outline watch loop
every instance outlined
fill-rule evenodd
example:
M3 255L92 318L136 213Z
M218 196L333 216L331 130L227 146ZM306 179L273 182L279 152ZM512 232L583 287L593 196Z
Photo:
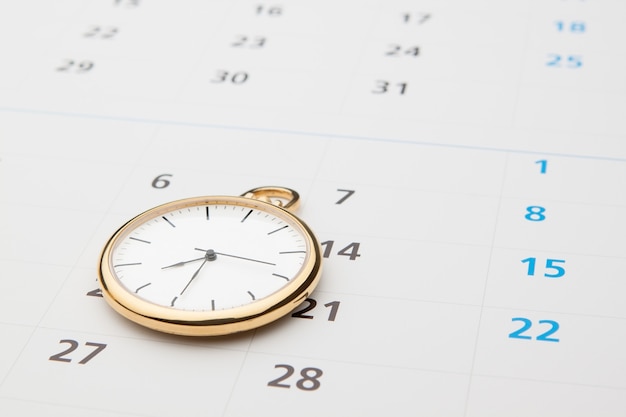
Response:
M242 197L250 198L266 202L277 206L292 212L296 211L300 203L300 199L299 195L295 190L284 187L270 186L265 186L252 189L242 194Z

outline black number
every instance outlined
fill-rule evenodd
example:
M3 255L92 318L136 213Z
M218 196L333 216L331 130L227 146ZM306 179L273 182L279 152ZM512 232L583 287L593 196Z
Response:
M292 317L308 319L313 319L314 317L313 315L309 315L305 314L304 313L308 312L316 307L317 303L317 301L313 299L309 298L307 298L304 302L303 304L308 302L308 305L302 309L295 312L291 315Z
M262 5L257 5L256 10L256 14L259 15L266 15L276 17L282 15L283 10L281 6L268 6L261 4Z
M390 44L388 51L384 54L387 56L393 56L398 57L402 55L405 55L417 57L419 54L419 47L417 46L410 47L405 49L401 45L395 44Z
M85 364L95 357L99 353L106 348L106 344L91 342L87 342L86 341L85 346L94 347L96 348L89 354L79 361L79 364Z
M350 260L356 260L356 258L361 256L358 252L360 245L360 243L354 242L343 248L336 254L344 256L348 256Z
M355 190L339 189L336 190L340 192L344 192L347 193L334 204L341 204L355 193Z
M403 22L408 24L411 23L415 23L419 25L423 24L431 18L431 14L422 12L412 13L408 12L403 14L402 17Z
M68 339L64 339L59 341L60 344L68 344L71 346L63 351L49 357L49 360L69 363L73 360L65 356L75 351L79 347L80 343L74 340ZM85 364L91 360L103 350L105 349L107 345L102 343L86 342L84 346L95 347L95 349L77 363L81 364Z
M113 2L114 6L121 7L126 7L131 8L138 7L140 3L140 0L114 0Z
M98 289L92 290L86 293L87 296L102 297L103 297L102 292L102 291L99 287Z
M211 80L211 82L216 83L220 83L229 82L233 84L242 84L247 81L249 75L245 72L236 72L231 74L230 72L222 70L216 72L216 77Z
M247 36L242 35L238 35L235 41L230 45L233 47L245 47L255 49L261 48L265 45L266 39L265 37L257 36L252 38Z
M328 321L335 321L339 307L340 303L339 301L333 301L328 303L324 304L325 307L330 307L331 309L328 319Z
M162 189L167 187L170 185L170 181L164 178L168 177L172 177L174 175L172 174L162 174L158 176L152 181L152 186L153 188Z
M314 318L314 315L304 314L314 309L317 305L317 301L311 298L307 298L303 303L308 304L303 308L291 314L291 316L295 318L312 319ZM324 304L324 306L331 309L327 321L335 321L340 304L340 301L334 301Z
M357 242L353 242L337 252L337 255L348 256L350 260L356 260L356 258L362 256L358 252L361 244ZM319 243L324 247L323 257L327 258L331 255L333 246L334 246L334 241L331 240Z
M376 80L375 83L375 88L371 92L375 94L385 94L393 90L391 88L392 84L388 81L382 80ZM408 87L408 83L404 82L399 83L394 84L398 89L400 95L404 95Z
M95 64L91 61L85 61L77 62L73 60L66 59L62 65L56 68L56 71L63 72L84 73L92 70Z
M309 391L317 390L321 386L319 379L323 374L322 370L318 368L309 367L303 369L299 374L303 377L296 382L296 387L302 390ZM308 374L312 373L312 375Z
M275 369L280 368L282 368L286 370L285 374L267 383L268 387L269 386L284 388L290 388L290 384L281 384L281 382L287 379L294 373L294 369L291 365L281 364L277 364L276 366L275 364Z
M110 39L114 37L118 32L118 28L114 27L105 27L94 25L89 27L87 31L83 33L83 37L95 39Z
M301 370L300 375L302 378L296 381L296 387L301 390L308 391L318 390L321 384L319 378L323 375L323 371L318 368L308 367ZM277 364L274 369L280 368L284 369L285 373L279 377L267 383L268 386L291 389L291 384L281 383L293 375L295 371L293 366L285 364Z
M63 357L65 356L65 355L70 353L77 349L79 345L78 341L68 339L64 339L59 341L60 344L66 343L71 344L69 348L57 354L53 355L49 357L49 360L64 362L71 362L71 359Z

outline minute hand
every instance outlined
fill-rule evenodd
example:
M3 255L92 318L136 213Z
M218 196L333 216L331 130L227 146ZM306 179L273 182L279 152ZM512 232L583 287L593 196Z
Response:
M222 253L220 252L215 252L216 255L224 256L229 257L245 260L274 266L277 264L273 263L264 261L235 255ZM195 248L195 250L202 251L206 251L200 248Z

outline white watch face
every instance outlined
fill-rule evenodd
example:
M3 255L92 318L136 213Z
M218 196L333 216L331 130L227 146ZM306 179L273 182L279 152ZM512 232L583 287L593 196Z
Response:
M134 226L118 239L110 254L111 268L114 276L127 291L151 303L180 310L197 311L225 310L249 304L268 296L281 289L300 273L307 259L309 249L304 230L289 218L237 203L217 203L185 207L156 215Z

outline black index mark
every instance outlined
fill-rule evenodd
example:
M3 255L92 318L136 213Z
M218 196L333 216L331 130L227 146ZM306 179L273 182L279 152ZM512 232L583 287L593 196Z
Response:
M250 215L253 211L252 208L245 216L241 221L242 222L244 222Z
M251 296L252 300L256 300L255 296L251 291L247 291L247 293Z
M209 207L207 207L209 206L205 207L206 216L206 220L209 220L210 219L209 214Z
M268 233L266 234L269 235L270 235L284 229L288 227L288 225L286 225L284 226L279 228Z
M129 239L137 241L144 243L151 244L151 242L149 241L144 240L130 236Z
M135 263L129 263L121 264L117 264L112 267L116 268L118 267L129 266L142 265L142 263L141 262L137 262Z
M173 227L176 227L173 223L164 216L162 216L163 221L164 220Z
M138 291L152 284L150 283L146 283L148 284L145 284L139 287L135 290L135 293L138 293Z
M279 274L273 273L272 274L272 275L286 280L289 281L289 278L285 276Z
M176 302L177 298L179 297L177 296L176 296L172 299L171 303L171 307L173 307L175 302Z

